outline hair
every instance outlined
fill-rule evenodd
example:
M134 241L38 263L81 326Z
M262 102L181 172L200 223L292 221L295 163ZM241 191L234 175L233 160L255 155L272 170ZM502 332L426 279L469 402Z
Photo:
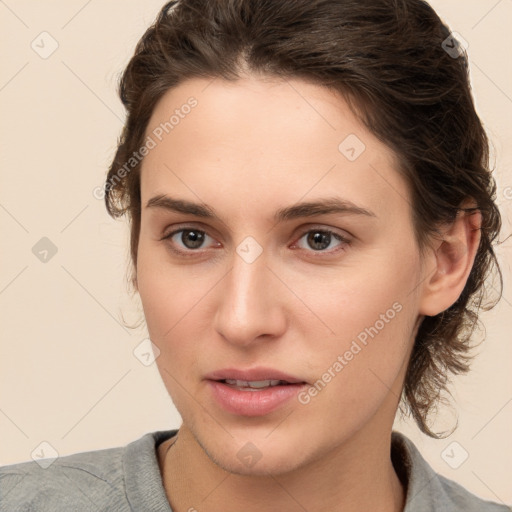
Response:
M477 323L479 310L492 308L501 296L502 276L492 245L501 228L500 213L495 203L496 185L489 168L489 142L474 105L470 88L467 53L432 8L423 0L299 0L289 1L255 0L175 0L163 6L154 24L144 33L120 79L118 92L128 115L105 184L105 201L108 212L114 218L127 213L131 226L130 245L132 284L136 289L136 270L141 211L140 182L140 160L127 173L126 164L144 143L147 126L156 104L168 90L191 78L219 78L234 82L249 73L280 79L299 78L341 93L360 120L381 141L393 150L398 158L400 172L409 186L415 237L422 253L443 224L452 222L461 210L467 215L480 210L482 218L480 244L467 282L457 301L442 313L424 318L417 332L404 383L400 411L412 415L421 430L431 437L444 437L430 429L430 417L447 390L451 375L467 373L471 359L471 336ZM499 296L493 304L483 303L487 292L483 282L495 266L500 284ZM465 208L469 199L474 207Z

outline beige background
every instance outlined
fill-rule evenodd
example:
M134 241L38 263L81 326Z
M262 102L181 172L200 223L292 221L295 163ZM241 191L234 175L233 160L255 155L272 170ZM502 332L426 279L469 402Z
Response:
M0 371L0 465L29 459L45 440L61 455L126 444L149 431L179 427L179 418L160 380L155 365L145 366L132 353L146 336L144 328L131 331L122 326L121 314L130 322L138 318L139 304L126 294L125 269L128 259L128 240L125 222L111 220L92 190L101 185L125 116L116 94L117 78L132 53L136 42L163 4L162 0L63 1L43 2L12 0L0 3L0 31L4 38L0 71L1 153L0 225L3 232L0 273L1 346ZM459 482L480 496L512 504L511 468L512 452L512 345L510 341L512 306L511 271L512 239L498 249L505 276L504 297L499 307L483 316L487 335L470 376L457 379L454 389L460 428L448 439L437 441L424 437L411 422L396 426L410 436L437 471ZM469 44L472 82L479 112L492 138L499 190L498 199L506 223L502 237L511 232L512 192L511 156L512 138L512 68L510 63L512 0L436 0L431 2L441 15ZM34 255L31 248L43 237L48 237L58 250L45 264ZM452 415L443 409L438 426L448 425ZM470 457L456 470L449 466L461 461L466 450ZM48 57L53 44L59 47Z

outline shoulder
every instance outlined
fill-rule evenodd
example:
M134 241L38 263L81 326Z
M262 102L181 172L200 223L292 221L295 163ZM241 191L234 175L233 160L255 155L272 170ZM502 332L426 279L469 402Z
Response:
M54 459L43 459L0 467L0 512L93 512L132 512L132 510L158 510L167 512L171 511L163 486L155 449L160 443L176 434L177 430L149 432L125 446L72 454Z
M0 512L15 511L19 512L74 511L80 512L91 511L128 512L132 510L129 494L137 494L136 499L144 499L137 495L145 492L141 487L155 486L154 480L160 476L156 463L155 444L170 434L166 431L149 433L125 446L85 452L59 457L55 460L47 459L19 463L0 467Z
M0 467L0 511L79 510L106 510L106 505L122 504L124 494L122 480L122 460L123 448L113 448L102 450L84 452L57 458L47 467L39 461L31 461ZM112 510L129 510L129 507L123 508L118 506Z
M396 472L401 472L407 480L408 486L406 497L406 504L404 512L422 511L423 512L512 512L512 507L484 500L473 494L459 484L435 472L422 456L412 441L402 434L394 431L392 437L392 458L395 466L401 466Z
M470 492L459 484L440 475L436 475L438 480L447 504L450 504L453 508L449 510L459 510L467 512L512 512L512 507L481 499Z

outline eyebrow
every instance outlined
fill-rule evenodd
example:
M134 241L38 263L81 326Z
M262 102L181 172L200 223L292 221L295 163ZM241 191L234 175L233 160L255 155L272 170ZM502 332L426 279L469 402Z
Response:
M365 208L356 205L350 201L336 197L332 197L313 201L300 203L277 210L274 215L275 222L281 222L298 218L318 216L325 214L343 214L362 215L370 217L377 217L375 213ZM215 209L205 203L201 204L182 199L173 198L166 195L160 194L149 199L145 208L159 208L175 212L194 215L199 217L211 219L219 219Z

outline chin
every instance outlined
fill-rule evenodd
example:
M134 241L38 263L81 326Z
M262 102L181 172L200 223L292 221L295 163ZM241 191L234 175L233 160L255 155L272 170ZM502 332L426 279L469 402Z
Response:
M291 458L291 453L273 453L272 456L262 454L260 459L254 462L249 462L241 461L237 452L230 454L223 452L217 454L211 451L205 450L210 460L225 471L236 475L258 477L265 477L281 475L294 470L301 466L301 461Z
M246 430L240 431L240 435L233 437L227 435L220 438L213 438L209 436L205 437L196 435L196 440L210 460L216 465L229 473L246 476L259 476L264 477L281 475L297 469L307 464L313 458L313 454L304 452L303 436L294 437L283 432L273 434L274 438L270 443L268 436L268 429L265 429L265 435L251 436L250 431ZM253 438L254 442L249 441Z

